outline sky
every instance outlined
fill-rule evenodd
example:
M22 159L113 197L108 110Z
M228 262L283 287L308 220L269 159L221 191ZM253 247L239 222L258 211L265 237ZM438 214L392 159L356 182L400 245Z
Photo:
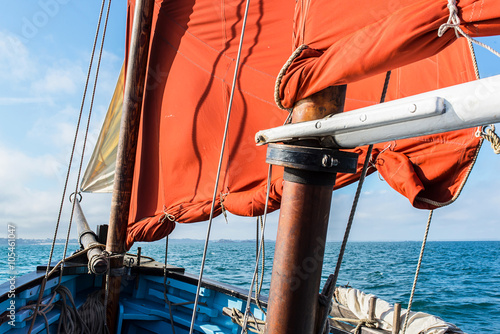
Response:
M100 1L54 0L24 0L4 2L0 22L0 237L6 237L9 222L15 224L18 238L53 238L79 109L100 7ZM467 184L458 200L450 206L436 210L428 240L500 240L500 178L496 177L500 168L500 156L495 155L489 145L485 144ZM371 175L365 183L351 234L352 241L392 241L421 240L424 233L428 212L412 208L407 199L398 194L376 175ZM113 1L94 104L88 146L92 147L96 140L123 61L125 32L125 1ZM349 186L334 193L327 240L341 240L355 192L355 186ZM223 218L215 218L211 239L252 239L255 234L255 219L229 215L227 223ZM83 194L82 206L91 227L108 222L111 197L106 194ZM500 74L500 59L476 47L481 77ZM172 234L172 238L205 238L207 223L192 224L179 224ZM276 239L278 213L271 213L268 218L266 239ZM69 203L66 196L59 237L65 237L69 219ZM500 37L481 39L496 50L500 50ZM68 193L73 191L76 178L72 176ZM80 155L83 147L80 143L75 151ZM78 159L71 171L77 173ZM92 152L87 150L85 161ZM84 110L88 111L89 99ZM74 229L70 236L76 237Z

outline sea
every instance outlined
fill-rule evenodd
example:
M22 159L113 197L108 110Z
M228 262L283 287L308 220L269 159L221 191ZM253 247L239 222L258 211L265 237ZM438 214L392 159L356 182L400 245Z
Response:
M431 241L427 243L414 298L412 309L436 315L456 325L468 333L500 333L500 241L454 242ZM338 284L351 286L375 295L391 303L398 302L405 308L408 302L421 246L421 242L350 242L347 246L340 272ZM221 240L209 242L204 277L224 282L245 289L249 288L255 266L256 250L256 241L242 241ZM204 242L196 240L170 240L167 255L167 263L183 267L189 272L199 274ZM35 244L16 245L16 263L17 276L33 270L36 265L46 265L51 245ZM326 246L322 284L334 270L340 247L340 242L328 242ZM150 243L136 243L130 252L136 253L137 247L142 247L142 254L150 256L163 263L165 256L165 241ZM275 242L265 241L264 272L262 294L268 295ZM0 261L0 282L5 282L9 276L7 257L3 256ZM61 258L63 251L63 245L56 245L54 257ZM72 252L78 248L78 244L70 244L68 249ZM6 253L8 246L4 245Z

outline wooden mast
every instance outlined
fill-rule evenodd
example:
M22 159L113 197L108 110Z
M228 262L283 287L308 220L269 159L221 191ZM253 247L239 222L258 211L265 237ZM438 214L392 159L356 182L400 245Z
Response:
M119 304L119 298L121 282L120 270L123 266L123 255L126 251L125 246L126 235L129 215L130 201L134 170L141 111L145 85L154 4L154 0L137 0L135 7L134 18L130 44L126 76L124 97L116 164L108 235L106 245L106 251L114 256L110 262L111 271L108 275L107 290L108 295L107 304L107 324L111 333L115 333Z
M310 170L288 166L288 161L284 163L276 163L285 166L283 193L275 251L265 333L269 334L292 333L317 333L316 319L318 304L318 297L332 194L336 173ZM296 103L292 117L294 123L322 118L329 114L343 112L346 85L329 87L324 90ZM304 141L294 143L299 151L319 146L317 142ZM319 157L325 156L323 165L335 165L329 152ZM268 163L271 154L271 145L268 149ZM282 145L286 151L287 145ZM292 155L287 151L286 156Z

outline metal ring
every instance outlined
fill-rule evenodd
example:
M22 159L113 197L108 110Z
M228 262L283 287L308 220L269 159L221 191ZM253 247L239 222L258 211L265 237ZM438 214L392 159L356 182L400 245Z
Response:
M80 196L79 197L78 201L80 204L82 200L82 196L81 192L80 192L76 193L76 195ZM72 196L75 196L75 193L74 191L73 193L69 195L69 198L70 202L74 202L72 200Z

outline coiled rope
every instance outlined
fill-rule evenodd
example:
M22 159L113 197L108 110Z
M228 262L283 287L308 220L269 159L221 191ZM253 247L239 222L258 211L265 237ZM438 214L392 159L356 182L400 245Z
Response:
M54 291L50 299L44 304L39 305L33 304L21 307L19 311L28 309L34 313L25 320L31 320L38 315L43 317L45 324L45 329L49 334L49 324L47 315L55 306L60 308L60 315L57 329L57 333L70 333L93 334L105 334L107 332L104 326L104 319L106 315L105 309L101 299L102 292L99 290L90 294L84 304L78 310L70 291L65 285L59 285ZM53 302L59 294L60 300L57 302Z
M265 326L265 321L254 318L248 320L244 320L245 316L242 312L235 308L231 308L223 307L223 313L231 317L232 322L254 333L258 333L259 334L264 333L263 327Z
M85 324L89 331L89 333L109 333L108 329L105 325L106 311L105 307L102 301L102 290L97 290L88 296L87 300L85 302L80 308L78 312L83 323Z
M48 333L49 324L46 315L48 313L55 307L53 302L58 293L61 295L61 299L68 297L71 303L74 304L71 294L67 287L61 285L59 279L59 285L54 290L52 297L46 304L42 304L41 300L43 296L43 293L39 295L37 302L20 308L19 310L29 309L33 311L32 315L25 320L32 320L32 325L28 331L28 333L32 331L32 327L37 316L40 315L44 318L45 325ZM94 315L86 316L87 318L91 318L91 322L97 324L101 320L103 325L104 323L105 314L102 318L98 307L93 306L90 309L97 311ZM103 245L97 244L84 250L79 251L68 257L65 261L68 261L83 255L93 248L101 247ZM66 321L66 323L61 326L73 326L67 322L69 321L65 318L64 311L66 314L73 314L72 311L67 311L65 305L68 303L65 303L63 308L61 310L61 315L60 319L66 319L61 321ZM63 270L59 269L63 262L61 259L48 273L46 277L50 277L56 270ZM40 291L44 291L45 286L47 281L44 277L41 284ZM87 331L82 333L105 333L103 332ZM74 332L65 330L64 333L72 333ZM80 311L86 312L82 304L82 308ZM83 321L88 326L89 322ZM98 302L102 304L98 298ZM104 311L104 306L101 307ZM84 328L83 324L81 327ZM95 304L96 302L91 302ZM61 324L60 322L59 329Z

